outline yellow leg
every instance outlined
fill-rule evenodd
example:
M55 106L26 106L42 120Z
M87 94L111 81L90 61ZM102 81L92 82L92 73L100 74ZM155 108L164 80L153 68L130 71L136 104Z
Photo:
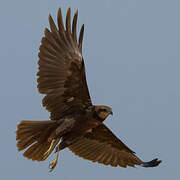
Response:
M49 167L50 169L50 171L51 173L56 166L58 161L59 154L59 151L57 151L56 155L56 159L50 163Z
M43 159L46 159L48 157L52 150L52 148L55 148L53 147L56 140L52 140L52 141L49 148L44 154Z

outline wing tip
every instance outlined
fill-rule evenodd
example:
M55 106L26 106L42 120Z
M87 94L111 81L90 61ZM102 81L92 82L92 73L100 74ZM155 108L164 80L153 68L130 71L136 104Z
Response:
M76 15L78 16L78 9L76 9L75 14Z
M163 160L160 160L157 158L154 159L148 162L143 162L142 167L155 167L159 165L162 161Z
M61 9L62 8L58 8L58 12L57 15L58 13L57 17L61 17L62 16Z
M50 13L48 16L49 21L52 21L53 19Z

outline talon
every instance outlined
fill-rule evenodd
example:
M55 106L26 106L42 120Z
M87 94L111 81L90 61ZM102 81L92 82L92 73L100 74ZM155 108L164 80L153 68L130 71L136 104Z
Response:
M49 164L50 171L51 173L56 166L58 161L59 151L58 151L56 155L56 159Z

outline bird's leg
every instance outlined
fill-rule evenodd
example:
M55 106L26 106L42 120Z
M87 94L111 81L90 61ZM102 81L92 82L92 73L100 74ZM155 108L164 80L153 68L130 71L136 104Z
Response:
M48 150L44 153L44 155L43 159L46 159L48 157L52 150L53 147L54 149L54 145L56 141L57 140L53 139Z
M49 166L50 170L50 172L53 171L54 168L56 167L58 160L60 150L65 149L63 148L67 147L64 142L61 142L56 148L55 154L56 152L56 157L54 161L51 162Z
M49 164L50 172L53 171L53 170L56 166L58 161L59 153L59 149L56 153L56 157L54 161L53 161Z
M57 146L55 151L56 155L56 159L50 163L49 168L50 168L50 172L53 171L57 164L59 155L59 152L65 148L71 145L79 139L79 137L75 138L71 138L64 140Z

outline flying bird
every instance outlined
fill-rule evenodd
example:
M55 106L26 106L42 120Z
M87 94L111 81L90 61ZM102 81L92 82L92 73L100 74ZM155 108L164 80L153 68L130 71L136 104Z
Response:
M38 89L40 93L45 94L45 95L42 101L43 106L50 112L50 120L40 121L33 121L25 120L21 121L17 127L16 135L18 151L20 151L25 149L24 156L34 161L44 161L51 153L55 148L56 156L55 160L50 163L50 172L54 169L58 161L59 152L68 147L75 155L91 161L113 166L119 166L123 167L139 165L145 167L154 167L160 164L162 160L154 159L148 162L144 162L136 156L134 151L129 148L119 139L112 132L103 122L108 116L113 114L110 107L102 105L93 105L90 96L86 80L85 67L84 60L82 54L82 48L84 29L84 23L80 30L79 38L77 38L77 23L78 11L76 11L71 25L71 9L69 8L67 12L65 26L64 26L61 9L58 10L57 21L57 27L55 24L51 16L49 16L50 29L45 28L44 37L42 38L38 56L39 56L39 70L37 74Z

